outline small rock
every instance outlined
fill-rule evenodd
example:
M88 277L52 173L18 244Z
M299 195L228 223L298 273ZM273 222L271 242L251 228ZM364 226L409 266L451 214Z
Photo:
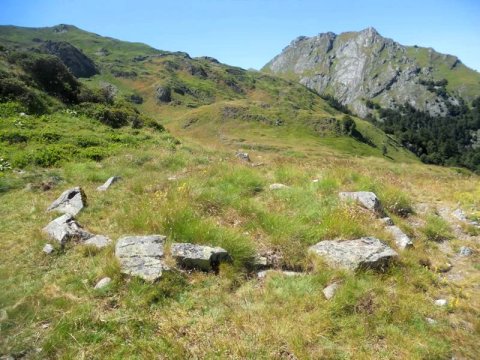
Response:
M277 190L289 188L289 186L279 183L273 183L275 184L271 184L269 187L270 190Z
M442 307L447 305L448 301L445 299L438 299L436 300L435 300L434 304L437 306L442 306Z
M170 269L164 262L164 245L167 237L160 235L151 235L147 236L129 236L121 238L116 243L115 254L119 261L121 268L121 272L125 274L139 277L147 281L154 281L158 279L162 276L162 272Z
M67 190L61 194L59 198L52 203L47 209L47 211L55 211L66 214L69 214L73 216L77 215L83 208L86 202L86 197L83 191L80 187L76 187L71 189Z
M379 220L386 226L394 226L394 224L393 220L389 217L385 217Z
M105 277L98 281L94 288L95 289L100 289L105 287L111 283L112 279L108 277Z
M432 318L428 317L425 318L425 319L428 324L430 325L434 325L438 322Z
M318 183L319 181L319 179L314 179L313 178L312 183Z
M324 240L309 248L310 253L323 257L331 266L351 270L357 270L366 268L373 269L378 269L382 270L389 265L390 261L398 257L398 254L391 248L383 242L376 238L372 237L367 237L354 240L339 241L331 240Z
M457 220L467 222L468 220L466 214L460 209L456 209L456 210L452 212L453 218L454 216Z
M282 271L270 269L271 270L264 270L257 273L257 277L260 279L262 279L266 278L267 275L273 273L281 274L288 277L297 276L301 276L305 275L304 273L291 271Z
M331 299L334 295L339 286L339 284L337 283L332 283L323 289L323 291L322 291L324 295L327 300Z
M251 160L248 153L242 152L237 152L236 155L237 158L246 162L251 162Z
M93 237L94 235L83 229L82 226L77 223L72 216L68 214L64 214L50 222L43 230L49 237L58 241L62 245L69 241L73 240L80 241L84 241L89 239Z
M212 247L186 243L174 243L171 247L171 251L172 255L180 265L186 268L199 269L206 271L217 269L219 264L230 259L228 252L220 247Z
M112 185L120 180L121 178L117 176L112 176L114 177L111 177L102 185L98 187L97 186L97 191L105 191Z
M169 181L177 181L178 180L177 176L171 176L166 179Z
M394 238L396 244L399 249L404 250L405 248L409 248L413 246L413 244L410 238L397 226L387 226L386 229Z
M472 255L473 254L473 250L471 248L464 246L462 246L459 251L459 255L462 256L467 257Z
M259 255L256 255L253 261L253 265L252 263L254 269L262 269L268 267L268 261L267 257Z
M84 242L85 245L89 245L94 246L98 248L103 248L107 246L111 243L111 239L103 235L95 235Z
M381 204L379 200L375 194L372 192L359 191L361 192L342 192L338 194L342 200L351 200L356 201L364 207L369 210L380 213L382 212Z
M8 314L6 310L5 309L1 309L0 312L0 321L4 321L8 319Z
M54 250L54 248L51 244L47 243L43 248L43 252L47 254L51 254Z

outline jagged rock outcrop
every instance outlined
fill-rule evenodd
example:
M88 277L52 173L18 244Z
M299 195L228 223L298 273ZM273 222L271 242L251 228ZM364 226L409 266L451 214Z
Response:
M50 222L43 230L49 237L59 242L62 246L69 241L85 241L95 236L87 231L79 224L76 221L70 214L65 214Z
M99 73L95 63L79 49L67 42L63 41L50 41L50 40L43 43L40 48L45 52L58 57L72 73L74 75L78 78L89 78Z
M324 240L309 248L309 253L322 257L331 266L350 270L367 269L383 269L389 265L390 261L399 256L394 250L377 238L369 237L359 239L355 240L336 241L334 240Z
M78 214L82 210L86 204L86 196L81 187L74 187L63 192L58 199L53 202L47 209L48 212L52 211L56 211L64 214L68 214L74 216Z
M393 107L407 103L420 110L427 111L433 115L446 114L448 103L457 104L457 99L450 96L438 93L436 82L443 80L445 74L440 71L459 71L480 78L480 74L464 66L457 57L438 53L430 48L404 46L390 39L383 37L372 27L360 31L337 34L330 32L311 37L300 36L296 39L264 67L263 71L269 72L296 80L319 93L332 95L343 104L349 105L352 110L361 116L366 116L369 111L366 105L366 100L372 100L384 107ZM459 83L455 88L455 93L464 97L468 93L464 86ZM480 93L480 85L476 91Z

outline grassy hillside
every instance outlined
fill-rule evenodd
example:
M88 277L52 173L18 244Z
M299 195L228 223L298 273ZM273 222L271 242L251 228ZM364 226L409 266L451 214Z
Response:
M473 226L442 215L461 207L473 220L480 218L479 199L480 178L463 169L426 166L375 126L356 117L354 129L347 117L314 93L295 83L221 64L207 58L191 59L184 54L164 53L139 45L102 38L72 27L59 27L45 29L0 28L2 51L0 84L15 84L21 96L3 92L0 111L0 355L37 359L199 358L216 359L293 359L316 358L341 359L415 359L478 358L480 254L479 230ZM337 270L306 254L309 246L323 240L376 236L395 248L395 241L375 215L352 203L339 202L338 191L374 191L395 223L414 240L414 248L401 252L398 260L385 272L362 271L355 273ZM173 269L153 284L122 275L114 251L115 241L122 235L165 234L168 248L174 241L220 246L230 252L232 262L221 265L218 274ZM100 68L99 74L75 84L70 103L37 78L29 65L48 60L60 67L52 58L36 57L11 61L11 55L37 43L31 39L57 37L82 49ZM91 232L108 235L114 242L101 250L73 242L47 256L41 250L48 241L41 229L58 215L44 211L62 191L80 185L87 194L87 206L75 219ZM252 264L256 254L274 254L276 271L259 280ZM95 189L113 174L123 178L105 193ZM342 284L333 298L327 301L321 290L334 281ZM35 99L44 105L42 112L29 112L24 101ZM104 289L94 290L95 283L106 275L114 281ZM234 155L240 148L249 152L252 162L244 162ZM158 87L171 90L168 102L157 99ZM462 245L472 249L473 255L461 259L457 253ZM283 183L290 187L272 192L269 184ZM446 307L434 306L435 299L448 299ZM98 48L108 46L109 55L96 55ZM300 272L300 276L283 276L282 270ZM143 98L141 104L132 104L131 94ZM116 87L114 95L106 83Z

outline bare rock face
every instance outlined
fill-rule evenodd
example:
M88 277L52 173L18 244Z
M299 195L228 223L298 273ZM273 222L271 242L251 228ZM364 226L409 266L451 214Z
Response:
M61 194L59 198L52 203L47 209L47 211L55 211L66 214L69 214L73 216L77 215L84 207L86 204L86 195L80 187L77 187L67 190Z
M368 28L361 31L336 34L330 32L311 37L302 36L294 40L283 51L264 66L263 71L282 76L295 77L300 83L321 94L330 93L343 104L348 106L360 116L366 116L369 111L364 100L372 100L386 108L390 108L407 103L419 110L426 111L433 115L446 115L448 105L458 103L458 99L448 96L443 96L429 88L428 82L441 80L434 72L440 67L453 71L460 69L469 73L470 77L480 79L478 73L466 67L454 56L441 54L427 48L404 46L390 39L382 37L374 28ZM458 90L461 96L465 96L465 90L459 85Z
M337 241L324 240L309 248L309 252L315 255L321 256L331 266L349 270L368 269L377 269L381 270L387 267L392 260L399 256L394 250L377 238L370 237L366 237L355 240Z
M78 78L89 78L99 73L99 72L94 62L79 49L67 42L63 41L52 41L48 40L40 46L42 50L59 58L71 72L74 75Z
M381 204L379 200L376 195L372 192L361 191L359 192L342 192L338 194L342 200L349 200L357 202L367 209L378 213L382 213L382 209Z
M129 236L121 238L116 243L115 254L120 263L122 273L133 276L139 277L147 281L154 281L158 279L162 276L162 272L170 269L164 262L164 244L167 237L160 235L150 235L148 236Z
M215 270L221 262L229 261L230 257L227 251L219 247L212 247L186 243L173 243L171 249L172 257L183 267L193 269L198 269L206 271Z
M62 245L63 245L69 241L85 241L95 236L84 229L75 220L70 214L64 214L49 223L43 230L49 237L57 241Z
M402 250L406 248L409 248L413 246L413 244L410 238L397 226L392 225L394 226L387 226L385 229L390 233L391 233L394 238L396 244L398 248Z

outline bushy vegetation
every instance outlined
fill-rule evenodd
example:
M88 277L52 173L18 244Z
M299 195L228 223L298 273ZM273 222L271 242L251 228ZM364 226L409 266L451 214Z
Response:
M381 109L378 113L378 120L374 120L375 124L389 134L393 134L407 147L418 156L423 162L433 164L455 166L463 166L476 171L480 171L480 149L477 145L480 126L480 98L471 103L471 108L464 104L457 106L452 105L447 116L433 117L426 113L419 111L408 105L402 106L398 109Z

